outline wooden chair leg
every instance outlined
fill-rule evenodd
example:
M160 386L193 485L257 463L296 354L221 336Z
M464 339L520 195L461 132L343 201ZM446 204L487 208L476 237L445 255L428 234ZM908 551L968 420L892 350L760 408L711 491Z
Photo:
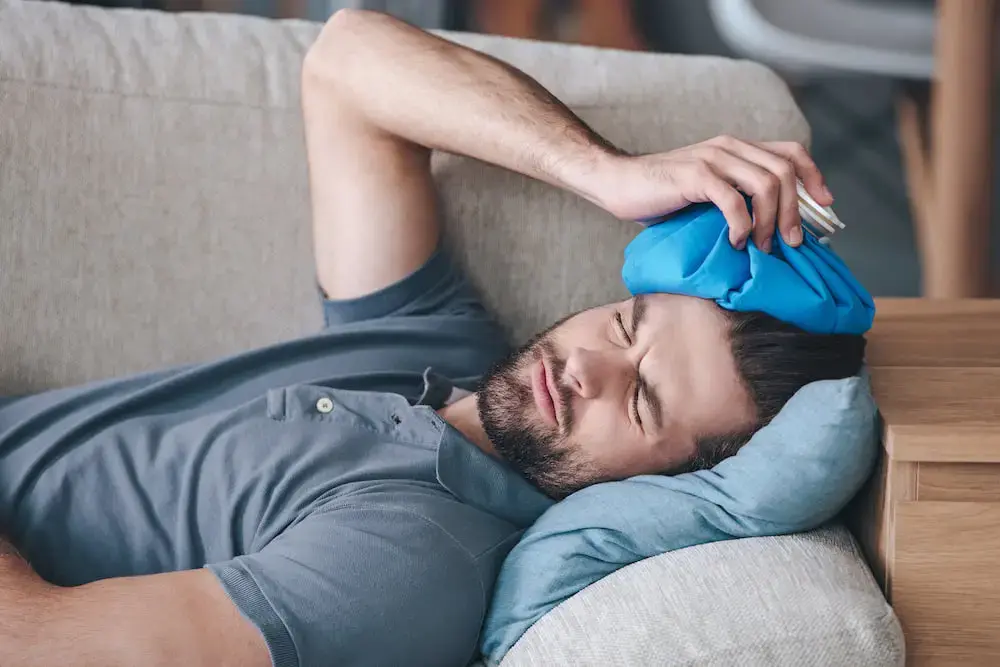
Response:
M576 0L578 16L578 39L580 43L599 47L629 50L645 50L644 40L635 23L632 0Z
M994 34L997 0L938 0L938 22L935 51L937 72L931 103L931 140L933 205L924 228L922 253L925 296L937 298L980 297L989 293L989 260L990 194L992 186L992 137L994 66Z
M475 27L484 33L518 38L539 39L543 37L542 14L543 0L475 0L473 12Z
M277 0L277 9L276 18L287 19L302 19L307 18L308 6L308 0Z
M916 243L918 255L923 255L928 243L927 227L932 223L930 217L934 208L932 168L931 159L925 137L926 114L924 104L911 93L903 92L897 98L896 112L899 141L909 201L913 218Z

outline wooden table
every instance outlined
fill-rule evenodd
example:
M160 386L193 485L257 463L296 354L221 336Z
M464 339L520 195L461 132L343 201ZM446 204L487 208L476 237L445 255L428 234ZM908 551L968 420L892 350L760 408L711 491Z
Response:
M1000 665L1000 300L880 300L874 328L868 339L873 389L882 417L884 453L879 470L848 513L875 574L900 619L907 642L908 665L974 666Z

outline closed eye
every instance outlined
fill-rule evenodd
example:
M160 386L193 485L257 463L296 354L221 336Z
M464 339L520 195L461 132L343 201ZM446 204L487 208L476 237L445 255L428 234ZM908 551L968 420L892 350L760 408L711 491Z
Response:
M635 390L630 405L634 421L642 428L642 421L639 411L639 407L640 393L643 389L644 384L641 377L637 372L637 377L635 385ZM615 313L615 321L622 337L630 347L633 341L625 328L621 312Z
M618 329L625 342L630 346L632 345L632 340L625 328L621 312L616 312L614 318L615 316L615 322Z
M647 385L644 379L640 376L638 376L636 384L636 390L634 396L634 411L636 419L641 427L642 425L642 420L639 414L639 407L640 397L645 400L647 407L647 411L649 411L650 400Z

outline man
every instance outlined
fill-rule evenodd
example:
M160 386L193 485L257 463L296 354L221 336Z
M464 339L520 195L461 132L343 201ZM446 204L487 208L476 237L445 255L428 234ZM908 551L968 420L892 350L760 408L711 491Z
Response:
M816 168L800 145L754 144L723 138L665 154L630 157L607 144L529 77L500 63L377 14L343 11L332 18L305 61L303 95L314 212L316 263L328 327L316 335L210 363L0 401L0 518L13 546L0 555L0 665L177 665L190 666L463 665L475 655L477 635L500 564L523 530L557 499L592 482L707 465L731 453L807 381L851 375L860 365L863 342L859 337L808 335L764 316L725 314L710 302L671 295L652 295L579 312L510 357L499 330L443 251L429 165L430 148L448 150L484 159L573 191L626 220L660 215L696 201L715 201L730 221L733 245L767 248L777 232L794 245L802 240L796 212L795 177L822 203L831 202ZM747 213L740 190L752 196L755 225Z

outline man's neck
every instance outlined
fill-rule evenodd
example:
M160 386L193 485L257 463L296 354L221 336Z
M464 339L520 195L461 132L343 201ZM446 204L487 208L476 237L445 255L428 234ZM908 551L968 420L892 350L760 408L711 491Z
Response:
M482 425L478 412L476 398L478 394L471 394L438 410L438 414L449 424L488 455L498 457Z

